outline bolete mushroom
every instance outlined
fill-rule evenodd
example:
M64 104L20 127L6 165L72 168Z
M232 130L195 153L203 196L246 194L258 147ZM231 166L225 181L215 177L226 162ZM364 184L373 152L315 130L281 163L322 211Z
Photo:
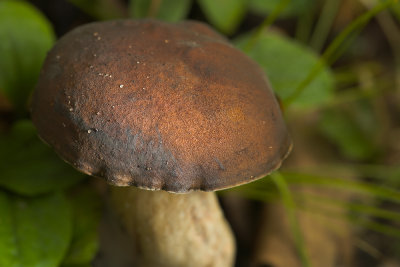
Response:
M110 184L118 186L134 186L114 191L115 198L126 202L118 208L126 222L134 223L128 228L136 237L144 265L161 266L229 266L233 264L234 244L231 232L220 210L214 193L193 191L213 191L232 187L253 181L266 175L279 167L290 150L291 142L278 104L265 75L258 65L234 47L223 37L204 24L198 22L188 21L173 24L152 20L118 20L88 24L75 29L61 38L47 56L32 101L32 118L41 138L55 149L62 158L81 172L106 179Z

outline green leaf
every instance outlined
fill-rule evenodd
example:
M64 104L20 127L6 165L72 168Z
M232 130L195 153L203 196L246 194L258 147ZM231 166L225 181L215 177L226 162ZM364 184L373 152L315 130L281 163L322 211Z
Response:
M305 13L310 7L316 3L312 0L288 0L288 4L284 10L279 14L282 17L294 16ZM253 12L257 14L267 15L272 13L276 8L283 0L249 0L249 9Z
M72 221L70 207L64 195L60 193L55 193L34 198L20 197L0 190L0 266L15 267L55 267L59 265L68 247L72 231Z
M30 121L21 121L16 124L8 135L4 136L0 136L0 185L12 191L26 195L36 195L68 187L82 180L85 176L75 170L59 158L52 149L41 142L37 137L35 128Z
M108 20L113 19L120 18L125 16L124 12L124 8L119 1L111 0L67 0L71 3L89 15L99 20Z
M218 29L222 32L226 34L232 34L236 29L240 23L246 11L246 4L247 0L198 0L198 3L202 9L209 21Z
M329 110L325 111L320 121L319 126L323 134L339 147L340 150L343 155L351 159L360 160L364 160L369 159L378 153L374 140L374 136L376 133L376 125L378 125L377 121L373 120L374 116L366 109L359 110L353 109L349 111L342 108L342 109ZM361 114L362 118L356 116ZM353 105L354 108L357 105Z
M26 2L20 1L10 1L0 1L0 93L4 95L14 106L20 113L26 111L27 103L30 94L36 83L42 64L47 52L53 45L55 38L52 28L48 20L37 10L33 6Z
M99 239L98 230L100 218L101 218L102 204L101 200L98 194L89 187L81 187L73 191L70 197L73 209L74 221L72 242L67 255L63 261L63 266L79 266L89 264L95 256L99 247Z
M271 32L262 32L252 44L249 50L245 51L248 55L261 65L268 77L273 87L283 102L290 97L294 93L296 89L308 75L313 68L320 62L318 56L306 47L296 41ZM334 86L334 78L329 68L322 64L322 70L316 75L311 83L307 85L298 97L293 101L292 105L301 108L307 108L324 104L332 97ZM253 41L252 34L238 37L235 42L241 50L246 50L250 41Z
M149 17L156 18L161 20L175 22L184 19L187 15L191 6L192 0L130 0L130 9L131 17L136 18L142 18Z

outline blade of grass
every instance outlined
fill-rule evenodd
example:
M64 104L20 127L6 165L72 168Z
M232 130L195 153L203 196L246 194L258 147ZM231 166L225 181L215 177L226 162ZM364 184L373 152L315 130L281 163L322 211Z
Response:
M307 10L309 11L302 13L297 22L296 29L296 33L295 35L296 39L303 43L307 43L312 30L314 19L317 9L317 5L312 5L310 9Z
M384 11L377 15L377 20L381 27L388 41L395 56L396 61L399 62L400 58L400 47L399 49L400 41L400 30L396 23L396 22L392 16L392 13L389 12L385 10L386 11ZM371 8L371 1L365 0L360 0L367 8Z
M302 203L302 201L306 200L308 205L311 209L323 208L326 208L326 205L333 206L338 206L342 208L348 209L350 211L358 213L359 215L363 215L374 216L374 217L396 221L400 221L400 213L377 207L373 205L370 205L352 202L344 201L342 200L320 195L316 195L308 192L303 192L301 193L294 194L294 198L296 201L296 203ZM298 205L300 208L301 204ZM324 207L319 206L324 205Z
M400 239L400 230L391 226L366 219L363 215L372 216L383 219L396 221L400 221L400 215L399 213L362 204L345 202L335 199L319 196L311 195L308 193L301 193L297 192L291 193L282 175L276 173L270 176L273 183L274 182L278 189L289 217L291 228L296 241L296 245L299 250L299 254L306 256L300 229L295 214L296 209L307 211L314 215L320 214L334 218L341 218L346 219L355 225L383 234L396 237ZM276 192L269 190L253 188L250 187L245 190L236 190L242 195L251 199L266 202L277 198ZM337 206L341 206L357 213L353 215L341 212L329 210L324 207L318 207L318 205L311 206L309 205L303 205L304 201L304 198L310 198L316 200L311 203L318 204L329 204ZM306 266L307 262L303 261L303 265ZM296 200L297 206L294 201L294 200Z
M341 0L325 0L321 15L320 15L316 26L313 34L310 41L310 45L315 51L319 52L322 48L326 40L336 15L341 2Z
M293 94L287 98L284 104L285 107L289 106L303 91L313 80L319 73L322 69L325 63L329 65L336 61L341 54L346 50L351 41L356 35L368 22L372 18L377 14L391 5L397 2L397 0L388 0L382 2L363 14L358 17L339 34L327 48L318 62L310 71L306 77L299 85L295 90Z
M271 14L263 21L261 25L257 27L256 31L254 32L246 45L244 46L243 51L248 52L252 49L257 42L264 31L277 19L279 15L286 7L289 4L290 0L283 0L279 2L279 3L275 8Z
M382 257L383 255L380 251L371 244L368 242L364 240L359 237L356 237L355 244L353 245L359 249L365 252L369 255L376 259L378 259Z
M394 85L392 80L387 79L382 81L379 86L375 86L370 88L366 88L369 90L361 90L359 86L346 88L343 92L338 93L330 100L323 106L317 108L323 109L327 109L336 106L364 99L372 100L374 97L381 96L385 93L393 91Z
M314 216L320 216L329 217L333 219L342 218L347 220L354 225L366 229L379 233L393 237L393 236L400 239L400 229L393 227L389 225L373 221L367 218L353 217L355 216L348 215L341 213L323 210L317 209L308 209L303 206L299 206L298 208L303 210Z
M382 181L380 182L386 182L394 186L399 186L400 184L400 166L389 166L385 165L369 164L352 164L351 167L355 169L361 174L365 176L371 177L377 179Z
M399 239L400 239L400 231L398 228L388 225L368 220L365 219L353 218L348 219L353 223L365 229L367 229L386 235L390 237L395 237Z
M391 12L398 21L400 22L400 5L398 6L394 6L391 11Z
M400 166L394 165L369 164L363 163L347 163L345 164L319 164L318 167L312 169L308 169L308 171L316 173L329 173L335 171L346 171L344 172L352 171L356 171L356 173L362 176L369 177L378 180L382 183L387 182L395 186L400 185ZM298 169L293 169L288 173L302 173L302 171Z
M291 193L287 184L283 176L280 173L276 172L271 175L271 179L275 184L281 196L284 206L286 210L293 237L294 237L295 243L297 249L303 266L307 267L311 266L310 262L307 255L305 246L303 238L297 218L295 213L296 209L296 205L292 197Z
M326 205L331 206L345 208L352 212L356 212L362 215L374 216L374 217L396 221L400 221L400 213L377 207L373 205L344 201L343 200L308 192L300 192L292 191L293 198L298 208L302 208L302 203L306 201L308 207L311 207L312 211L315 207L315 209L322 208L321 205L325 205L324 208L326 208ZM244 197L258 201L267 202L273 201L279 197L275 190L268 190L256 188L240 189L241 188L234 190Z
M360 193L369 194L379 198L389 200L400 204L400 191L390 188L379 186L375 184L359 181L346 180L339 178L323 177L309 174L286 172L282 174L285 175L286 181L290 184L305 184L317 186L327 186L333 188L338 188Z
M354 84L358 83L359 79L359 75L355 72L355 68L357 68L358 64L359 64L368 69L372 71L376 77L380 77L381 74L382 76L382 67L378 62L374 61L363 61L356 64L334 67L336 68L332 71L334 72L335 80L337 84L343 86L349 84Z

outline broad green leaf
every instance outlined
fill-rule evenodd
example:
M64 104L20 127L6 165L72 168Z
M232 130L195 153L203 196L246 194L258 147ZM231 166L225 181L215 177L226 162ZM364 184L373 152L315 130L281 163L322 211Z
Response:
M149 17L156 18L161 20L175 22L184 19L187 15L191 6L192 0L130 0L130 9L131 17L136 18L142 18Z
M14 106L20 113L26 111L27 101L36 83L42 64L47 52L53 45L55 38L52 28L48 20L37 10L33 6L26 2L5 0L0 2L0 94L3 94Z
M15 267L58 267L65 254L72 235L72 218L69 204L63 194L59 193L55 193L34 198L17 196L0 190L0 266Z
M205 15L211 23L218 29L222 32L226 34L232 34L236 29L240 23L246 11L246 4L247 0L197 0L198 3L202 9Z
M331 110L325 111L320 121L319 126L323 134L330 139L333 143L337 145L343 155L351 159L360 160L367 160L377 154L377 148L374 142L374 136L377 132L376 131L378 123L374 118L374 116L366 109L359 110L353 109L349 111L342 108L343 109Z
M294 93L296 89L308 75L317 64L319 60L318 56L306 47L292 39L287 38L275 33L269 32L263 32L252 43L249 49L250 40L254 37L250 35L241 36L235 41L239 48L243 50L252 58L261 65L268 77L274 89L284 103ZM329 100L333 94L334 84L334 79L330 69L322 64L322 70L316 75L311 83L307 85L301 93L291 104L296 107L306 108L323 104Z
M119 1L111 0L67 0L71 3L89 15L99 20L108 20L113 19L120 18L125 16L124 12L124 8Z
M288 0L288 3L285 9L279 14L281 17L285 17L298 15L304 13L315 4L315 0ZM251 11L258 14L267 15L272 13L283 0L249 0L248 6Z
M8 135L4 136L0 136L0 185L14 192L25 195L33 195L40 194L63 188L68 187L82 180L85 176L75 170L59 158L52 150L52 149L39 140L36 134L36 130L30 121L21 121L16 124Z
M98 230L102 207L102 203L98 194L89 187L83 187L74 190L70 195L73 211L74 220L73 221L73 238L67 255L63 261L63 266L79 266L89 264L95 256L99 247L99 241Z

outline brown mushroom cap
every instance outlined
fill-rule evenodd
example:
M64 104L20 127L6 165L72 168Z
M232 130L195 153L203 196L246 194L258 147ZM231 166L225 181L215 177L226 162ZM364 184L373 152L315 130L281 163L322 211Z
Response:
M103 178L115 185L132 185L142 188L156 190L161 189L173 192L186 192L192 190L202 190L209 191L232 187L260 178L278 168L290 150L291 142L278 104L263 72L258 65L234 47L223 37L202 23L188 21L172 24L151 20L118 20L93 23L76 28L59 40L47 57L32 101L32 118L41 138L51 145L62 158L82 172Z

